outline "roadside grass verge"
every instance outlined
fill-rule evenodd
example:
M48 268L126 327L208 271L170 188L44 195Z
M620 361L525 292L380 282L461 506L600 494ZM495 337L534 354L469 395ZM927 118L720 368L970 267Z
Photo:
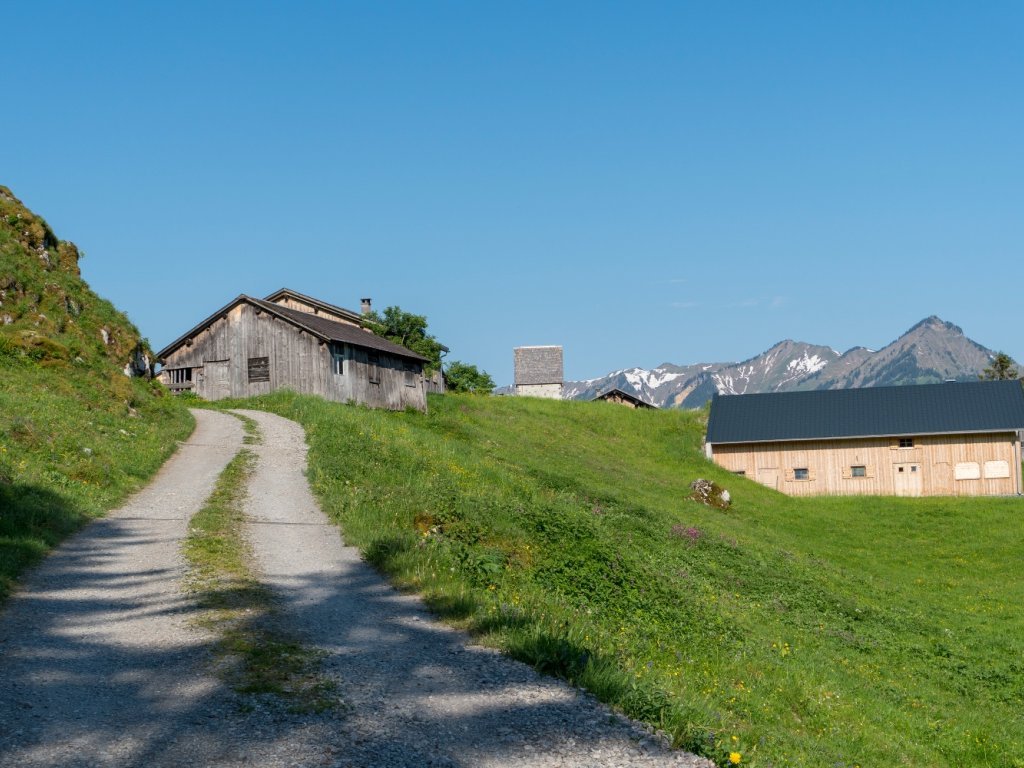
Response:
M186 582L187 589L194 594L203 613L198 623L216 634L215 660L218 674L242 699L242 709L252 708L256 702L280 701L294 712L320 712L341 707L336 685L321 673L322 652L309 647L283 629L278 619L273 592L261 582L251 566L252 554L244 536L246 482L257 458L250 449L243 449L226 467L204 508L192 518L183 550L190 569ZM254 420L240 417L245 422L248 445L260 442Z
M60 361L36 361L24 356L0 354L0 604L7 597L18 576L68 535L114 507L145 483L195 427L189 412L156 383L126 378L120 371Z
M634 411L606 404L432 395L429 414L378 412L285 393L245 401L245 406L269 409L304 424L310 448L310 478L325 511L341 524L347 540L401 587L421 592L435 611L489 643L548 672L580 684L627 713L666 731L676 744L728 765L730 752L739 754L744 766L1024 766L1024 582L1018 574L1024 551L1021 499L789 498L720 469L703 458L701 413ZM725 513L689 500L689 483L698 476L714 480L731 491L735 504Z

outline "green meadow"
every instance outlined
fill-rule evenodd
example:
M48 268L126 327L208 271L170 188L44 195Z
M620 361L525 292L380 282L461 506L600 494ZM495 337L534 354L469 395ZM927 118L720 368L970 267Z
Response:
M702 414L635 411L608 404L447 395L431 397L429 414L379 412L286 393L246 402L301 421L310 443L310 477L324 507L366 557L404 589L419 591L435 610L480 639L546 671L585 686L604 700L668 733L676 745L710 757L722 765L783 766L1024 766L1024 531L1022 499L790 498L714 467L701 454ZM726 512L691 501L689 483L700 476L727 487L735 502Z

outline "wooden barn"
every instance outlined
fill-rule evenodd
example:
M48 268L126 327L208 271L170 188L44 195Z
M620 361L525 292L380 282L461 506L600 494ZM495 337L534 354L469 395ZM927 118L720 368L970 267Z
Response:
M636 396L617 388L613 388L600 393L592 399L595 401L600 401L609 402L625 406L630 408L657 409L656 406Z
M976 382L725 396L716 396L712 401L706 441L706 454L721 466L790 495L851 495L864 494L910 496L974 495L1009 495L1022 493L1020 429L1024 429L1024 391L1019 381L982 381Z
M336 401L359 403L398 411L409 407L426 411L425 358L362 327L359 314L284 288L263 300L241 295L208 317L158 353L158 360L163 366L158 376L173 392L191 391L208 400L265 394L282 388L317 395ZM364 299L364 311L369 309L369 301Z

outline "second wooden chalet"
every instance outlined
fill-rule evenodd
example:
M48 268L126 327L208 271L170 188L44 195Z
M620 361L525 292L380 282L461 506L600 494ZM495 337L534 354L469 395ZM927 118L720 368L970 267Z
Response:
M712 399L706 442L706 454L724 468L791 495L847 495L864 494L914 496L957 495L1009 495L1022 493L1020 429L1024 429L1024 391L1019 381L980 381L974 382L723 396Z
M657 406L629 393L617 388L611 388L599 394L592 399L595 401L601 401L614 403L635 409L657 409Z
M336 401L357 403L400 411L408 407L426 411L424 365L429 360L362 327L360 314L284 288L263 299L240 295L157 353L163 367L158 376L172 391L191 391L208 400L265 394L282 388L320 396ZM364 300L364 312L369 309L369 300Z

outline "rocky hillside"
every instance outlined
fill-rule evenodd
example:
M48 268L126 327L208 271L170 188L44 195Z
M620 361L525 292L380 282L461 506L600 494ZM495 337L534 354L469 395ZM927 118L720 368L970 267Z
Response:
M633 393L661 407L700 407L714 394L737 394L808 389L828 389L941 382L948 379L973 380L992 362L994 352L966 337L961 328L933 316L923 320L882 350L873 351L863 347L855 347L842 354L829 347L788 340L782 341L759 355L739 363L710 363L682 366L665 363L651 370L636 368L615 372L593 380L565 383L565 398L587 400L612 387Z
M190 431L193 422L184 405L153 380L134 375L149 369L148 346L126 316L94 293L81 278L78 267L79 251L72 243L60 241L43 219L30 212L6 187L0 187L0 604L21 572L81 525L113 507L145 482Z
M0 186L0 351L9 354L22 354L38 360L63 361L74 364L94 366L115 365L129 374L143 374L149 371L152 354L135 326L109 302L96 295L82 279L78 264L80 253L73 243L59 240L44 220L27 209L6 186Z

